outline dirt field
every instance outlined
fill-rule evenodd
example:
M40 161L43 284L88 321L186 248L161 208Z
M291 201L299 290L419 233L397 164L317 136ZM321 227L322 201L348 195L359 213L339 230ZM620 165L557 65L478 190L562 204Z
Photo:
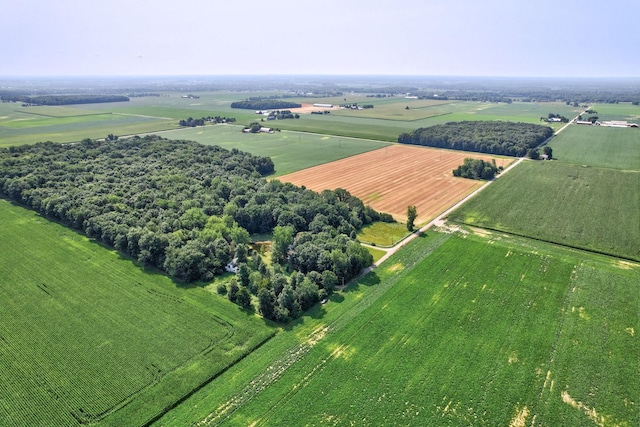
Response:
M294 113L305 114L309 114L313 111L321 111L319 112L325 111L338 110L341 108L337 105L332 106L334 107L317 107L310 103L303 103L301 108L293 108L289 109Z
M304 186L315 191L342 188L357 196L376 210L392 214L399 221L406 221L407 205L415 205L418 213L417 225L427 222L481 185L483 181L452 177L452 170L463 163L464 158L478 158L490 161L491 156L485 155L402 145L392 145L384 148L304 170L280 177L282 181ZM505 167L514 160L496 158L496 165Z

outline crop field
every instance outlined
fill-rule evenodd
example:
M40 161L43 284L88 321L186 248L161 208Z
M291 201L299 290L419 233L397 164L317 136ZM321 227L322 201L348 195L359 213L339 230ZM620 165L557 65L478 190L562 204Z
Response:
M607 258L502 235L446 235L431 231L426 238L417 239L379 268L345 291L339 304L329 304L321 320L314 311L290 331L283 332L162 419L155 425L297 425L301 420L310 425L638 425L640 414L636 407L640 389L636 360L639 350L635 334L639 325L640 267L636 264L620 265Z
M51 425L141 425L154 417L273 335L274 330L257 317L242 312L234 305L211 294L202 288L180 288L162 275L141 270L130 261L66 228L42 218L34 213L0 200L0 221L2 228L0 239L0 288L3 296L0 308L0 367L0 424L16 426Z
M280 327L240 308L217 293L217 284L230 281L229 273L208 284L180 285L163 275L54 222L0 198L0 426L62 425L192 426L371 425L640 426L639 330L640 326L640 138L639 130L572 126L550 140L554 161L524 161L453 213L441 228L433 228L404 246L381 265L309 309L301 318ZM316 190L343 188L377 210L392 214L400 223L374 223L357 235L377 261L406 234L407 205L417 206L417 225L423 225L485 183L451 175L465 158L494 159L498 166L509 166L513 158L395 144L400 133L452 121L504 120L539 124L550 112L572 118L584 109L558 102L526 102L500 103L367 97L350 93L334 98L289 97L291 92L193 92L198 98L182 98L189 91L131 98L129 102L22 108L19 103L0 103L0 147L51 140L61 142L150 133L272 157L276 172L270 177ZM264 118L253 111L229 108L233 100L284 95L302 104L374 104L373 110L332 110L330 115L313 115L303 108L298 119L267 121L263 125L283 130L272 134L244 134L241 127ZM640 107L625 103L593 105L600 120L625 120L640 123ZM235 117L237 124L182 128L178 120L210 116ZM252 236L255 248L270 267L270 234ZM555 131L565 124L548 123Z
M527 161L510 171L507 179L500 179L448 217L454 221L508 232L628 258L640 261L640 226L640 171L622 171L556 162L541 162Z
M341 109L330 113L341 116L348 116L360 118L368 118L394 120L413 121L450 113L449 112L448 104L455 102L453 101L424 100L396 98L378 101L374 98L364 98L359 104L369 104L374 105L374 108L361 110Z
M575 125L571 125L551 140L549 145L553 150L553 157L559 161L591 166L640 171L640 133L639 129Z
M494 120L517 121L532 123L540 123L540 117L547 117L549 113L561 114L571 119L582 110L562 103L547 103L515 102L510 104L466 101L452 101L420 100L397 98L392 98L381 101L360 101L361 104L369 103L375 105L374 109L360 110L344 110L332 111L331 114L365 118L373 118L393 120L403 120L416 121L424 119L420 126L426 126L444 121L483 120ZM550 126L560 126L560 124L550 124Z
M406 221L407 205L415 205L418 213L416 224L425 223L483 184L483 181L478 181L453 177L452 170L463 163L464 158L477 158L488 160L495 158L497 166L507 166L513 159L502 158L476 154L409 146L393 145L384 148L280 177L282 181L305 186L310 189L317 191L328 189L344 188L377 210L392 214L396 220Z
M169 118L143 115L134 115L113 112L107 107L119 103L81 105L70 107L47 106L29 107L22 107L17 103L0 103L0 147L34 143L43 141L64 142L70 142L79 141L86 138L105 138L108 134L127 135L161 131L179 127L177 121ZM95 109L96 105L102 106L103 110Z
M0 146L6 146L44 141L65 142L79 141L85 138L100 139L111 133L122 136L158 132L178 128L178 121L190 117L224 116L236 118L238 125L247 125L262 118L252 111L230 108L231 103L248 97L248 93L234 92L198 92L199 99L183 98L181 94L166 93L159 96L130 98L130 102L87 104L59 107L22 107L17 103L0 103ZM579 110L560 103L529 103L515 102L511 104L476 102L425 100L394 98L379 99L362 96L346 96L347 103L374 104L375 109L354 111L334 109L330 115L301 114L301 118L269 122L268 126L291 130L393 142L397 141L398 135L422 127L453 121L474 120L502 120L538 123L541 116L545 117L551 112L573 117ZM338 104L345 103L344 98L290 98L290 100L308 104L316 102ZM249 96L270 96L277 93L253 93ZM561 124L551 124L555 129L559 128Z
M600 121L619 120L634 122L640 124L640 106L627 103L621 103L617 104L595 104L590 108L596 111Z
M270 157L275 164L275 176L291 173L310 167L359 154L384 147L389 144L379 141L348 138L318 134L284 131L271 134L248 134L241 132L242 127L231 125L217 125L203 127L182 129L163 136L178 139L193 140L205 145L217 145L230 150L234 148L257 155Z

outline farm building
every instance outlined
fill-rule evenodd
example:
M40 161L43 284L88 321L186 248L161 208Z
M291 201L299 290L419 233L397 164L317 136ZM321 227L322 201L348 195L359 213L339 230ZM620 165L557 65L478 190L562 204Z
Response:
M313 105L314 107L327 108L333 108L333 104L332 104L314 103Z
M231 261L225 266L225 269L227 272L236 273L236 275L238 271L237 258L235 258Z
M629 123L626 121L604 121L600 123L601 126L612 127L618 127L625 128L630 127L637 128L638 126L637 124L633 123Z
M274 130L271 128L265 127L261 127L258 132L263 133L274 133ZM251 128L247 128L249 127L243 129L243 133L251 133Z
M576 119L575 123L581 125L592 125L593 123L591 121L577 120Z

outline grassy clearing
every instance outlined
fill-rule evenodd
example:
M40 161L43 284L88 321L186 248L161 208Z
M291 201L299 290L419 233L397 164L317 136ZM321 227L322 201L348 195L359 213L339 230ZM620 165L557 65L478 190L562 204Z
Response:
M235 148L257 155L270 157L274 163L276 171L273 177L283 175L310 167L384 147L386 143L370 140L365 140L323 135L283 131L270 134L246 134L241 132L242 126L224 125L184 129L171 133L171 138L192 140L209 145L218 145L227 149Z
M637 129L594 126L571 125L551 140L550 145L553 149L553 156L560 161L584 165L629 170L640 170L640 133Z
M386 253L386 251L369 247L367 247L368 252L372 254L373 258L373 262L375 263L381 259Z
M639 260L640 222L640 173L588 167L558 162L538 162L528 161L518 166L448 217L454 221L523 235L535 238Z
M362 242L384 247L391 247L409 234L406 227L406 224L398 222L392 223L375 222L362 228L358 233L357 239Z
M187 289L177 286L164 276L143 271L131 262L74 232L43 219L35 214L0 199L0 220L2 224L0 269L3 273L0 283L3 298L0 328L0 365L4 367L0 380L0 424L19 426L41 425L141 425L246 354L275 332L260 319L242 312L234 305L200 288Z
M307 425L510 425L519 415L527 424L544 419L546 425L588 425L590 414L583 408L594 409L614 425L636 425L640 419L635 407L640 390L635 364L627 361L640 350L631 332L638 330L639 266L619 267L604 257L587 255L544 244L502 236L445 235L433 232L415 241L341 295L341 299L320 308L324 312L313 312L290 330L282 333L215 381L219 388L203 390L163 419L157 425L195 424L203 426L224 425L295 425L302 419ZM611 297L602 298L603 285ZM567 403L567 394L579 405Z

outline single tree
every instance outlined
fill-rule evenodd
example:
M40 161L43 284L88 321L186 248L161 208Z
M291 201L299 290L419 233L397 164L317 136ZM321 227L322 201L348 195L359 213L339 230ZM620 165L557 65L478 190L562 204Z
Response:
M547 157L547 159L551 160L552 158L552 148L548 146L546 146L543 148L543 152Z
M410 204L407 208L407 227L408 231L413 231L415 219L417 218L417 210L415 206Z

